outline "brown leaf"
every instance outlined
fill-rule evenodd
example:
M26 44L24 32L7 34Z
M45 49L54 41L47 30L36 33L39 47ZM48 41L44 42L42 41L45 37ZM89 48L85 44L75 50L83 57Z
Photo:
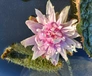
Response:
M75 18L79 21L77 22L80 22L80 0L71 0L71 12L72 16L70 17Z

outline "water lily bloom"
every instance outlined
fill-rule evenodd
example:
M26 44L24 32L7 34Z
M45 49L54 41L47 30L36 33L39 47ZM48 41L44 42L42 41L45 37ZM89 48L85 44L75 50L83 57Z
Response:
M38 21L28 20L27 19L26 24L28 27L35 35L32 36L22 41L21 40L21 44L25 46L25 47L29 46L34 45L32 49L33 51L33 55L32 59L34 60L40 56L44 56L46 59L51 61L53 63L51 64L57 65L59 59L59 55L61 55L65 60L66 61L68 60L67 53L68 52L70 53L77 52L76 49L77 48L82 48L81 44L73 38L79 37L77 36L81 36L77 33L76 27L77 23L76 25L77 20L75 19L69 20L71 21L66 22L68 14L69 9L70 7L68 6L63 9L58 17L56 17L56 16L55 12L54 7L50 1L51 0L48 0L46 7L46 15L44 15L37 9L35 9L36 15L37 15L36 20ZM57 19L55 18L59 18Z

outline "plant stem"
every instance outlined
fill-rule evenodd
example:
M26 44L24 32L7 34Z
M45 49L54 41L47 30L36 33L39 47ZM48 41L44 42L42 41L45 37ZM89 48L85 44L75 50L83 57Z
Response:
M74 76L73 75L72 69L70 65L70 61L69 60L66 62L67 64L70 75L70 76Z

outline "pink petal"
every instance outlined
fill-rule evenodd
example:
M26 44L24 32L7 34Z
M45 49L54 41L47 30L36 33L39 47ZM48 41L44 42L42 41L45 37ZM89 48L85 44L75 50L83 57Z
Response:
M56 22L56 18L55 13L54 6L52 6L52 2L51 4L50 0L48 0L46 7L46 13L50 22Z
M59 54L54 54L51 58L51 60L52 64L56 66L58 64L59 58Z
M37 29L42 29L42 24L34 22L35 21L28 20L25 22L28 27L32 32L36 34L37 33Z
M36 35L32 36L22 41L21 40L21 44L25 47L32 45L35 45L36 44L35 40L35 36Z
M67 55L66 50L64 50L63 46L61 46L57 48L57 50L65 60L66 62L68 59Z
M43 45L43 41L40 39L39 38L37 35L35 38L35 41L38 47L39 47Z
M67 38L66 37L66 42L68 45L72 45L76 47L74 48L82 48L81 44L77 41L73 39Z
M65 41L63 42L62 40L61 45L64 49L70 49L70 47Z
M77 42L79 41L73 40L76 44L76 48L82 48L82 47L81 43Z
M74 34L75 35L70 36L70 38L76 38L80 36L76 31Z
M61 45L63 49L68 51L72 53L73 53L74 49L73 51L70 46L65 42L64 41Z
M80 43L79 43L75 40L74 39L66 38L66 42L70 47L70 49L69 50L77 52L76 49L77 48L82 48Z
M39 51L40 50L47 51L47 49L49 46L47 42L45 42L41 45L43 46L38 46Z
M66 22L68 14L68 12L70 8L70 6L68 6L64 8L61 12L59 16L59 19L57 21L58 24L62 24L62 23Z
M68 32L64 32L63 34L69 37L73 36L75 33L75 31L66 31Z
M77 22L77 20L75 19L73 19L69 21L64 24L64 27L71 26ZM77 24L76 23L76 25L77 25Z
M66 39L66 43L70 46L76 46L76 43L71 39L67 37Z
M45 39L46 38L46 34L45 34L42 32L41 32L38 34L40 39Z
M34 51L33 55L32 60L34 60L40 56L41 56L46 52L42 50L38 50L38 47L35 45L32 50Z
M38 49L37 45L35 45L32 47L32 51L37 51Z
M60 42L62 39L63 38L59 38L57 39L53 39L53 43L55 44Z
M43 49L41 50L45 50L43 51L47 50L47 49L49 46L50 45L46 42L45 41L42 47Z
M35 9L35 10L37 17L36 17L38 22L44 24L42 25L46 24L47 20L45 16L37 9Z
M75 26L69 25L71 26L64 27L62 30L62 32L74 31L76 31L76 26Z
M54 47L50 46L49 45L47 52L46 53L46 57L49 61L49 58L53 56L55 54L56 50Z

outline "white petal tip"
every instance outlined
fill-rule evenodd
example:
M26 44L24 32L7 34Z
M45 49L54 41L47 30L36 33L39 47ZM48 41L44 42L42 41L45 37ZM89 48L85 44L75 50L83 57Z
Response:
M29 24L29 20L26 20L25 23L27 26Z
M52 6L52 4L50 0L47 1L47 7L48 5Z
M68 58L65 58L66 63L68 60Z
M69 9L70 9L70 6L67 6L64 8Z
M51 58L48 56L46 56L46 59L49 60Z
M52 64L56 66L58 63L55 61L53 61Z
M32 56L32 60L35 60L37 58L33 57Z
M78 45L77 43L78 47L76 48L82 49L82 46L80 42Z
M35 8L35 12L39 10Z
M23 41L19 42L22 44L23 44Z
M24 41L19 42L26 48L28 46L26 46Z

